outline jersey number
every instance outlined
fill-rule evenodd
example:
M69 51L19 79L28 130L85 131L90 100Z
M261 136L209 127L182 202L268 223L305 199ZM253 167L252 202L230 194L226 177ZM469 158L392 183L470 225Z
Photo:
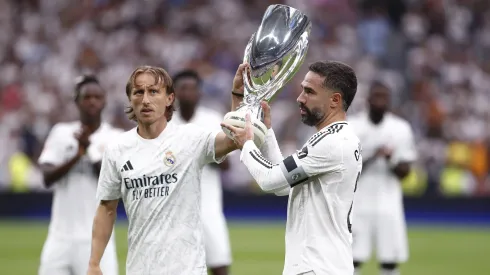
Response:
M348 213L347 220L347 224L349 232L352 233L352 225L350 219L352 209L353 205L353 202L352 202ZM361 172L359 172L357 176L355 185L354 192L355 193L357 189L357 185L359 178L361 174Z

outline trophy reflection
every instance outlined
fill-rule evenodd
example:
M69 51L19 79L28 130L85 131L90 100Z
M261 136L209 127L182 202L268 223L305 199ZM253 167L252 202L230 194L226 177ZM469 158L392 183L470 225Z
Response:
M260 104L263 100L270 102L279 93L281 88L292 78L299 69L303 62L309 46L308 40L311 29L311 22L307 16L297 9L283 5L272 5L267 8L258 30L252 35L246 47L243 62L250 64L250 70L244 70L244 100L237 110L227 113L224 118L224 122L236 127L245 128L245 115L247 111L251 112L251 120L254 130L254 142L257 146L261 146L267 133L267 129L263 122L263 114ZM227 129L223 128L228 137L233 138Z

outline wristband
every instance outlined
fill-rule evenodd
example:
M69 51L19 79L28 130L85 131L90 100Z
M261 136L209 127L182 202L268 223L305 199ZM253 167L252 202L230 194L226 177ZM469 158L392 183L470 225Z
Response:
M241 94L234 91L230 92L232 93L232 95L240 97L244 97L244 94Z

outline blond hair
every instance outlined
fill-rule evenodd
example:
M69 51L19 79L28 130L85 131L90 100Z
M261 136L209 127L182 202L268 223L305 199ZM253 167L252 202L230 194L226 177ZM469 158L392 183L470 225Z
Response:
M164 87L167 95L174 94L173 84L172 80L170 76L163 68L151 66L139 66L132 72L126 85L126 94L129 100L130 100L131 91L134 89L135 81L138 75L145 73L152 75L156 81L155 85L160 85ZM171 105L166 107L165 116L168 122L170 121L175 110L174 104L175 100ZM132 107L128 107L125 112L130 120L137 121L136 116Z

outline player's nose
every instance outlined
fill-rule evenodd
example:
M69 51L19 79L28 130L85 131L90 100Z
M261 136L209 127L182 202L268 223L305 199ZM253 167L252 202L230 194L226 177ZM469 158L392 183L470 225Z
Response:
M305 99L304 94L302 91L299 96L297 98L297 102L300 103L305 104L306 100Z
M146 105L150 103L149 96L147 92L146 91L143 95L142 103Z

